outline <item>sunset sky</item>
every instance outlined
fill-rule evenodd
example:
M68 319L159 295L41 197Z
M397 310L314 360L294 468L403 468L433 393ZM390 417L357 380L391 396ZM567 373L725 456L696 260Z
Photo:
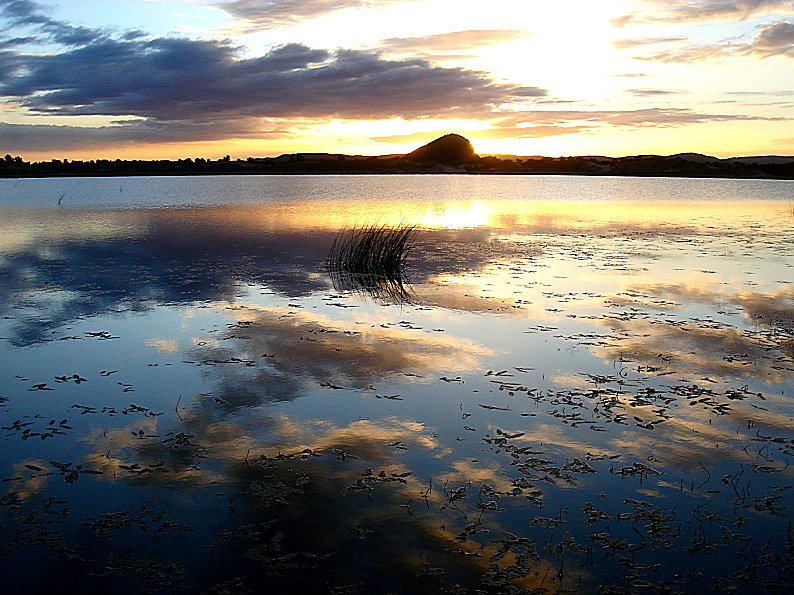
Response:
M64 1L0 0L0 151L29 160L115 158L247 157L306 151L376 154L404 153L449 131L466 135L480 154L556 155L621 155L696 152L717 156L794 155L794 2L774 0L269 0L88 0Z

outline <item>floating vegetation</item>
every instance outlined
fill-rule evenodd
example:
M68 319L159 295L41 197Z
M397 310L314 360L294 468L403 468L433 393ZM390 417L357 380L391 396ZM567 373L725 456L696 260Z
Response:
M411 294L406 285L406 262L408 255L413 249L417 231L417 226L402 224L397 226L375 225L344 229L338 233L333 242L327 262L327 268L336 291L353 291L366 294L374 298L399 302L411 302Z

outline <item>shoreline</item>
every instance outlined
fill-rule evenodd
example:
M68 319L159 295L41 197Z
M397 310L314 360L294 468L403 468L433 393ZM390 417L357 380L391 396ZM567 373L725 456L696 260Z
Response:
M794 180L794 174L777 176L769 175L740 175L720 174L713 172L705 172L701 174L670 172L650 172L644 173L568 171L532 171L528 172L506 171L327 171L312 170L298 171L180 171L176 170L142 171L125 171L78 172L74 171L53 173L23 172L17 174L0 173L0 179L18 180L23 179L84 178L169 177L249 176L401 176L448 175L487 176L545 176L590 177L665 178L696 179L727 179L783 181Z

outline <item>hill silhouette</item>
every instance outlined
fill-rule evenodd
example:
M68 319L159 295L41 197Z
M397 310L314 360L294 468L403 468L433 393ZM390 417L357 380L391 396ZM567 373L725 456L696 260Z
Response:
M98 159L89 161L60 159L38 162L26 162L21 157L8 155L0 159L0 178L76 176L196 175L361 174L423 174L427 173L549 175L637 176L724 178L794 179L794 156L754 156L722 159L695 153L682 153L667 156L647 155L612 157L594 155L563 157L500 155L478 156L469 140L458 134L445 134L405 155L395 154L370 156L333 153L301 153L285 154L275 157L249 157L245 159L231 159L229 155L216 160L199 157L173 160L144 160Z
M461 135L452 133L443 136L428 143L404 156L404 160L426 165L433 164L440 164L454 166L461 165L475 161L479 158L470 141Z

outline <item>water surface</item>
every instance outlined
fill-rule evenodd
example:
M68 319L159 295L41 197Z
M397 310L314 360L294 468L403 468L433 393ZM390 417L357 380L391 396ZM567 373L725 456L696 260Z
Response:
M380 176L230 177L0 180L0 480L0 591L25 593L68 584L84 592L432 592L507 592L511 590L633 592L775 591L788 584L792 565L791 535L794 363L793 182L559 177ZM417 225L403 295L333 279L326 267L330 247L340 229L373 223Z

